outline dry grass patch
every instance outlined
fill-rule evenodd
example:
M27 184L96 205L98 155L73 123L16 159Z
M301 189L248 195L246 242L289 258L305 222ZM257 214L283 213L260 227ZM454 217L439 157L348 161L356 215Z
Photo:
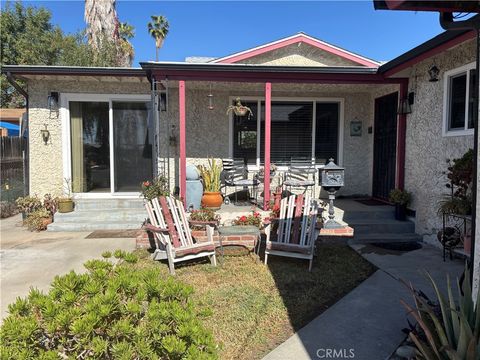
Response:
M272 256L267 267L258 261L255 255L225 256L224 263L215 268L208 263L194 263L178 267L176 271L178 279L193 286L195 290L193 297L201 307L209 307L213 314L205 320L206 327L212 330L215 338L221 345L221 359L259 359L350 291L374 272L375 268L347 246L333 245L322 245L318 248L312 272L307 271L308 262ZM160 266L168 276L167 264L151 261L146 251L139 251L142 266Z

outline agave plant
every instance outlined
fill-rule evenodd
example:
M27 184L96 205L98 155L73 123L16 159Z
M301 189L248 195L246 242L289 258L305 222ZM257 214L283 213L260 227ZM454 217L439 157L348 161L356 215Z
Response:
M203 165L198 166L204 185L204 190L207 192L220 192L221 183L220 181L221 167L214 158L208 159L208 168Z
M428 273L427 275L435 291L440 310L440 314L436 312L433 305L419 292L410 286L415 302L415 309L403 301L401 302L417 322L424 335L422 337L418 332L412 331L409 335L417 349L416 359L437 360L475 360L480 358L480 346L479 342L480 330L480 313L479 302L474 302L472 296L472 290L469 271L466 266L464 279L462 286L457 278L458 305L455 301L449 277L447 277L447 296L440 292L436 283ZM477 299L479 299L480 292L477 292Z

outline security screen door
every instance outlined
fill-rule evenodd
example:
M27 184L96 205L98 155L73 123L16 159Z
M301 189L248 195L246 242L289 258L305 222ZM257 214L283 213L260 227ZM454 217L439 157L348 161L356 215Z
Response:
M146 101L123 101L93 102L71 101L69 105L70 114L71 156L71 175L72 189L74 193L135 193L140 191L141 182L152 177L152 148L148 126L150 113L150 103Z

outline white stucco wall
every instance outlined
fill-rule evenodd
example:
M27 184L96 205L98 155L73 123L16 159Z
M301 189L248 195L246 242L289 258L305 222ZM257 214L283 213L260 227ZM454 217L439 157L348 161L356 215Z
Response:
M447 192L446 179L444 173L447 169L447 159L460 158L468 149L473 147L473 136L442 136L444 80L444 72L461 66L470 63L475 60L475 52L473 40L463 44L435 56L435 64L440 70L439 82L429 82L428 70L434 61L430 58L419 63L410 70L409 83L409 91L415 91L415 102L412 108L412 113L407 116L405 188L412 193L412 201L411 208L416 211L416 232L424 236L424 240L437 244L436 234L441 226L441 218L437 215L438 203Z
M48 96L51 91L57 91L61 93L122 94L150 94L150 87L148 82L127 82L79 81L74 81L38 79L28 81L29 107L29 121L30 193L42 196L46 193L50 193L60 195L63 191L64 186L63 165L62 158L63 154L62 143L62 120L60 114L48 109ZM48 144L44 143L40 132L44 127L46 123L51 135Z

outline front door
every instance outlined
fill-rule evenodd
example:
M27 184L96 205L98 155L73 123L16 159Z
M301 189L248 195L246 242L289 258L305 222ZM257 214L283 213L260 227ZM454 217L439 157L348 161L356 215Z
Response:
M396 166L396 151L397 129L397 117L398 93L395 93L375 99L374 137L373 182L373 186L372 193L373 197L388 201L389 192L395 188Z

